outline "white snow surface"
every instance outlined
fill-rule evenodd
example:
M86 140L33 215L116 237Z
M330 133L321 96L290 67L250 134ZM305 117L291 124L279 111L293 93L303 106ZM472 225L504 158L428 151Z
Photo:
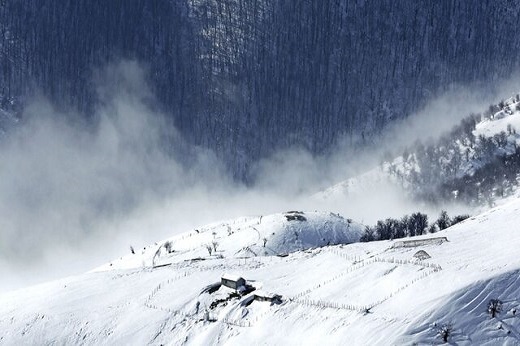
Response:
M416 238L447 237L448 242L409 248L395 248L392 241L324 246L299 250L311 237L303 234L321 234L313 238L316 242L324 235L342 237L347 223L356 231L359 225L329 214L305 213L308 221L286 221L284 214L238 220L215 224L172 239L174 252L157 254L156 261L167 265L154 268L149 266L160 244L106 265L93 272L3 294L0 298L0 344L11 345L70 344L101 345L317 345L419 345L442 344L437 332L439 326L450 321L454 327L448 341L453 345L520 345L520 257L517 252L520 241L520 199L516 199L435 234L424 235ZM253 300L253 292L240 297L230 288L218 286L223 272L244 277L254 288L283 296L281 304ZM254 250L263 248L261 239L270 233L266 246L272 245L272 254L282 252L288 256L239 256L243 247L255 245ZM490 298L503 301L503 311L494 319L485 311ZM200 247L215 238L220 243L215 256ZM432 258L420 262L412 256L419 250L425 250ZM300 244L289 244L291 233L299 231ZM330 222L329 231L324 231L326 222Z
M520 111L517 110L517 108L520 103L513 99L510 99L505 102L508 108L507 112L503 110L498 112L490 119L486 119L477 124L474 133L476 136L483 135L487 137L490 137L503 131L507 132L508 125L511 125L516 131L520 130Z
M364 231L364 226L334 213L290 211L286 213L281 213L264 216L245 217L211 224L162 241L142 249L136 249L135 253L113 261L95 269L95 271L105 270L139 268L145 266L155 266L196 259L200 260L220 258L245 258L262 256L285 255L292 252L333 244L344 244L358 242ZM286 219L296 216L302 217L306 221L290 220ZM170 246L171 250L166 249Z

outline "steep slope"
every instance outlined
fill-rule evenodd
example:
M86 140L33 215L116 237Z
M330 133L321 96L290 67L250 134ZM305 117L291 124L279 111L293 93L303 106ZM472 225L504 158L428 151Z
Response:
M192 259L157 268L143 267L93 272L1 295L0 329L4 332L0 337L1 344L65 343L100 344L286 344L344 344L347 339L351 345L426 344L442 343L437 331L444 323L451 322L454 327L448 341L461 345L519 344L520 320L515 311L520 307L518 276L520 265L516 244L520 242L519 221L520 199L508 203L436 234L412 238L416 241L411 248L397 240L332 246L291 253L286 257L260 256L247 259L235 257ZM257 290L241 296L231 289L219 284L221 276L226 272L247 278L247 285ZM486 309L490 298L503 301L503 310L493 319L487 314ZM254 295L269 296L259 291L281 294L281 302L271 303L257 299ZM431 258L418 259L413 256L423 249ZM433 237L444 237L448 240L419 242Z
M71 105L90 116L96 108L97 100L91 77L103 65L124 58L137 59L149 68L149 81L163 107L184 135L197 144L217 150L238 176L243 176L252 162L280 147L300 145L316 153L326 151L342 134L361 145L374 139L385 126L416 111L431 97L446 90L454 83L493 86L502 78L508 78L519 66L520 38L518 25L520 6L509 0L487 0L472 3L458 0L425 4L410 0L397 3L389 0L373 2L337 1L303 1L174 0L157 2L143 1L21 1L3 0L0 6L0 109L12 100L22 104L36 89L64 107Z
M516 131L520 126L520 93L491 107L480 114L470 114L458 125L433 142L426 137L415 145L404 150L403 154L393 159L388 159L377 167L361 175L347 179L313 196L316 200L342 198L346 196L362 196L381 189L394 189L405 192L418 201L433 203L461 202L474 207L485 205L491 205L515 192L518 186L517 176L520 172L520 134Z

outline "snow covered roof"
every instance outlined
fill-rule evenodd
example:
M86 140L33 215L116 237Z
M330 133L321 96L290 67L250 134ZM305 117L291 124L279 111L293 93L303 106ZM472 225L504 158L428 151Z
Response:
M222 275L222 279L225 279L231 281L237 282L242 279L242 280L246 280L242 277L234 274L227 274L227 273Z
M393 246L394 248L403 247L413 247L432 244L438 245L448 241L449 240L445 237L432 237L428 238L416 239L409 240L405 240L395 241Z
M413 257L420 259L428 259L432 257L427 253L427 252L423 250L420 250L416 252Z
M271 299L276 297L280 295L276 294L261 290L256 290L254 293L254 295L267 298L271 298Z

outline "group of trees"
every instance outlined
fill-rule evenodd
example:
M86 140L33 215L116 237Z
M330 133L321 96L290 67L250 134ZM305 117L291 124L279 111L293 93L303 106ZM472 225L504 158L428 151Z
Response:
M493 205L493 199L510 195L518 185L520 181L520 148L515 148L513 153L506 155L502 155L495 157L489 162L476 169L474 173L465 175L451 180L444 183L439 186L438 194L443 200L453 199L453 191L457 191L457 200L471 204L484 204Z
M437 219L430 226L428 222L428 215L418 212L408 215L406 215L400 219L388 218L385 220L379 220L374 227L367 226L361 240L363 242L378 240L388 240L433 233L445 229L462 221L469 217L468 215L458 215L452 218L451 219L446 211L442 211Z

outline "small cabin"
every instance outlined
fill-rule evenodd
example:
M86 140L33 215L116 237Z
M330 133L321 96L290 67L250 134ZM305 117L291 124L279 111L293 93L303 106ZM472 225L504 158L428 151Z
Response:
M406 247L404 248L410 247L414 247L428 245L439 245L449 240L445 237L433 237L435 238L431 238L417 239L411 240L395 241L393 247L395 248Z
M224 274L221 278L221 284L224 286L237 290L246 284L246 280L245 279L241 277L236 275Z
M262 301L274 303L278 304L281 303L281 296L279 295L266 292L262 291L255 291L254 296L254 300L258 301Z
M431 257L427 252L423 250L419 250L412 256L415 258L419 260L423 260L431 258Z

